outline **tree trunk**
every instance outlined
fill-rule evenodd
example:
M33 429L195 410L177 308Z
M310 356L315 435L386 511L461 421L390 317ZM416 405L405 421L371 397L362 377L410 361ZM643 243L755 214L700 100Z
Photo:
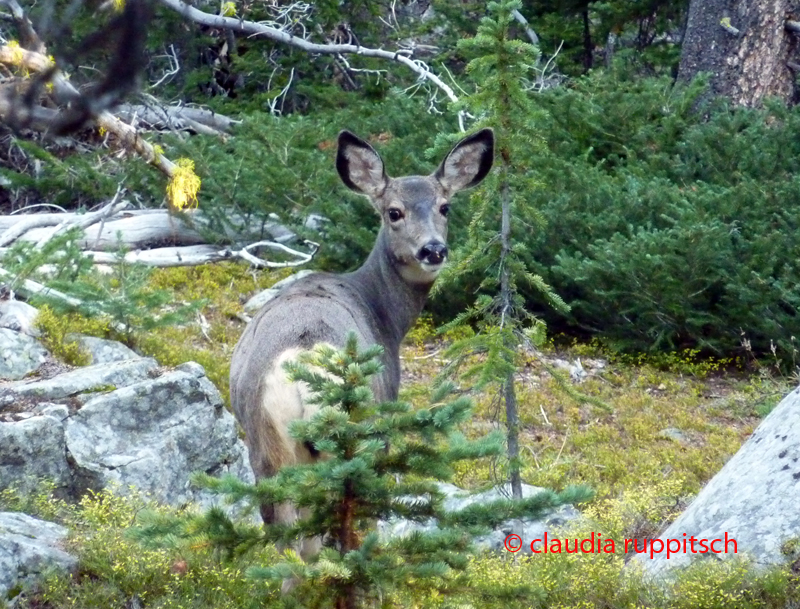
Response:
M584 71L587 72L593 67L593 44L591 35L589 11L587 7L582 13L584 29L583 35L584 49L584 56L583 61L584 67Z
M513 499L522 499L522 484L520 467L519 446L519 420L515 390L513 373L508 375L503 387L506 410L507 440L507 453L509 461L509 478Z
M506 260L511 251L511 194L509 190L508 176L509 170L506 159L508 155L507 150L505 154L500 154L504 158L503 167L503 176L501 180L501 199L502 209L501 232L501 290L500 297L502 308L500 325L502 329L512 313L512 290L509 271ZM509 478L513 499L522 499L522 493L518 438L519 432L519 420L514 383L514 375L511 371L503 383L503 397L506 413L507 441L507 450L509 473Z
M711 73L711 91L713 95L727 97L737 106L758 107L766 97L775 96L789 103L795 101L794 73L788 66L797 50L798 35L786 30L785 23L799 3L795 0L691 0L679 71L679 80L689 81L701 72Z

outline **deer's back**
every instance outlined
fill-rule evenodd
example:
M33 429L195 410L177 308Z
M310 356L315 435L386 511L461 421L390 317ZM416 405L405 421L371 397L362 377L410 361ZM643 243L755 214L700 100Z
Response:
M312 349L317 343L327 343L337 347L343 347L349 332L355 332L362 347L380 342L375 325L365 301L348 281L347 276L322 273L315 273L291 285L264 306L248 325L234 351L231 364L231 402L237 417L247 431L252 409L263 402L263 381L287 352ZM386 371L376 379L373 386L377 400L395 399L399 382L399 361L396 353L384 353Z

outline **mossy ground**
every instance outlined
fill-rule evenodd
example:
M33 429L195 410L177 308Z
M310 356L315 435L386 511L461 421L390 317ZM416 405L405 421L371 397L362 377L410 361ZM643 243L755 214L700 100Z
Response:
M747 372L733 361L702 361L694 353L618 358L597 345L571 345L529 356L520 368L518 392L522 433L523 477L527 483L558 489L582 482L596 489L596 499L581 509L592 518L582 526L611 538L652 536L675 517L693 494L720 469L769 410L789 390L791 380L770 375L768 367L749 363ZM69 607L269 607L277 601L276 591L246 579L245 566L275 557L273 548L228 562L201 545L173 550L142 550L123 535L145 498L122 499L109 492L87 497L80 506L68 506L45 498L19 498L8 492L0 496L0 509L21 509L66 523L72 531L70 548L80 556L81 566L76 577L53 576L18 606L59 609ZM789 567L755 575L746 563L706 564L686 573L667 591L654 588L624 567L624 551L620 547L614 555L482 556L471 561L466 580L452 581L462 607L619 607L734 608L799 606L798 579ZM155 287L172 290L176 301L209 300L197 322L135 337L137 349L169 366L193 359L203 365L227 401L229 357L244 325L240 318L246 299L288 273L250 272L245 266L232 263L194 268L159 270L152 276ZM424 317L410 334L403 352L404 382L401 397L421 406L443 363L439 358L448 338L436 338L430 319ZM541 358L583 359L590 373L579 389L611 406L612 411L577 402L562 391L541 364ZM475 394L476 411L467 433L480 434L496 424L494 395ZM458 472L455 482L472 488L488 484L502 473L502 464L487 463ZM68 332L92 330L86 323L73 318L50 319L43 327L55 344ZM386 599L389 607L445 607L444 596L418 596L411 592L404 598Z

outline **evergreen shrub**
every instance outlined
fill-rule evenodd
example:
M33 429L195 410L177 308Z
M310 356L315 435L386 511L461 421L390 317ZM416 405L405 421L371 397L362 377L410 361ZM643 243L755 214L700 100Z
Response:
M525 250L531 266L573 309L567 317L556 314L533 289L527 293L529 307L546 319L552 329L600 337L619 349L647 351L699 348L707 353L728 354L741 350L746 339L757 354L775 350L786 363L793 360L792 336L800 333L798 253L800 249L800 222L795 210L799 201L800 142L795 136L800 126L800 111L769 103L763 110L731 109L725 106L694 107L704 85L701 81L680 89L668 79L642 79L621 69L578 79L569 86L545 92L537 98L547 115L538 114L538 129L548 146L535 152L531 170L545 185L527 193L527 204L542 213L546 226L529 234ZM475 288L468 285L455 293L468 293Z

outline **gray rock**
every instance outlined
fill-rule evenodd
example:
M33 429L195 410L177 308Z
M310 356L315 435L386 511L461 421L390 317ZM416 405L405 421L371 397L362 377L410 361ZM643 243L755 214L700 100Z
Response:
M185 372L197 378L205 376L205 371L204 367L200 364L195 362L189 361L191 362L185 362L180 364L175 367L175 370Z
M204 471L215 475L230 472L248 481L253 480L245 448L239 439L233 416L225 410L218 391L206 377L190 372L177 370L152 380L145 381L91 398L66 421L66 441L69 452L76 465L95 478L93 486L105 487L113 483L124 491L131 486L150 494L159 501L175 505L192 502L209 503L211 495L190 487L189 478L194 471Z
M50 416L35 416L24 420L7 423L0 423L0 491L12 486L25 495L35 490L41 478L52 480L58 489L67 489L71 486L72 474L66 458L64 428L59 420Z
M28 397L46 400L56 400L100 388L124 386L146 378L159 367L153 358L138 358L133 360L126 360L93 365L70 371L48 379L13 383L3 386L0 390L0 404L7 403L5 396Z
M20 301L12 300L2 300L0 303L0 328L6 328L32 336L36 337L40 334L33 326L34 320L38 314L38 310L29 304Z
M49 354L33 337L7 328L0 328L0 380L17 380L36 370L46 359Z
M489 534L474 538L475 546L481 549L500 551L504 549L504 540L511 532L519 535L522 540L522 552L531 554L530 541L541 538L546 530L551 533L580 517L580 513L570 505L565 505L547 515L544 519L538 520L523 519L506 522ZM510 486L508 485L501 489L497 488L477 494L471 494L451 484L439 483L439 488L445 495L443 506L446 511L451 512L459 511L475 503L486 503L510 497ZM391 538L404 537L416 531L433 531L437 526L435 519L423 524L401 519L378 522L378 530L381 535ZM526 498L537 494L546 489L523 484L523 497Z
M30 585L41 575L50 569L71 570L77 566L77 559L63 550L60 546L67 534L67 529L59 525L16 512L0 512L0 599L5 599L13 589Z
M123 344L119 342L95 337L76 334L70 334L65 338L77 342L83 350L91 356L90 364L99 364L134 359L141 357Z
M264 227L271 239L279 243L287 243L293 241L298 235L279 222L266 223L265 227ZM274 216L274 219L279 219L276 215L272 214L269 216Z
M671 440L676 442L682 445L687 445L690 443L689 439L680 429L671 427L658 431L658 437Z
M304 223L304 227L311 230L318 231L322 230L330 221L330 219L326 217L319 214L315 214L311 213L306 219Z
M670 539L682 541L684 537L709 540L722 539L724 543L716 543L713 549L723 553L707 553L708 556L722 559L744 554L749 555L758 566L784 562L785 558L781 551L782 544L792 538L800 537L800 415L800 386L783 399L779 405L767 416L741 448L703 489L687 509L659 538L665 544ZM635 558L651 575L666 576L674 569L701 558L699 542L695 542L696 553L691 553L691 545L687 545L687 552L672 553L668 560L666 552L654 553L654 559L642 553ZM737 543L728 545L729 552L725 554L724 541L726 536Z
M306 269L298 272L276 283L270 288L266 289L252 297L244 306L245 313L254 314L260 310L266 303L275 297L282 289L303 278L315 272L315 271Z
M45 403L40 403L34 408L33 413L36 414L49 416L56 419L62 423L69 415L69 410L67 406L63 404Z
M59 495L76 500L86 489L100 490L112 485L125 493L131 486L150 494L155 500L175 505L193 502L208 506L219 501L210 494L192 487L189 480L192 473L202 471L215 475L230 473L251 483L254 479L246 449L239 438L233 416L225 409L220 395L199 364L189 362L157 378L150 378L157 367L155 360L138 358L74 370L43 381L10 383L4 386L5 396L27 404L27 411L4 414L13 421L0 424L0 489L13 485L25 493L34 490L40 478L54 479ZM70 395L69 405L51 401Z

